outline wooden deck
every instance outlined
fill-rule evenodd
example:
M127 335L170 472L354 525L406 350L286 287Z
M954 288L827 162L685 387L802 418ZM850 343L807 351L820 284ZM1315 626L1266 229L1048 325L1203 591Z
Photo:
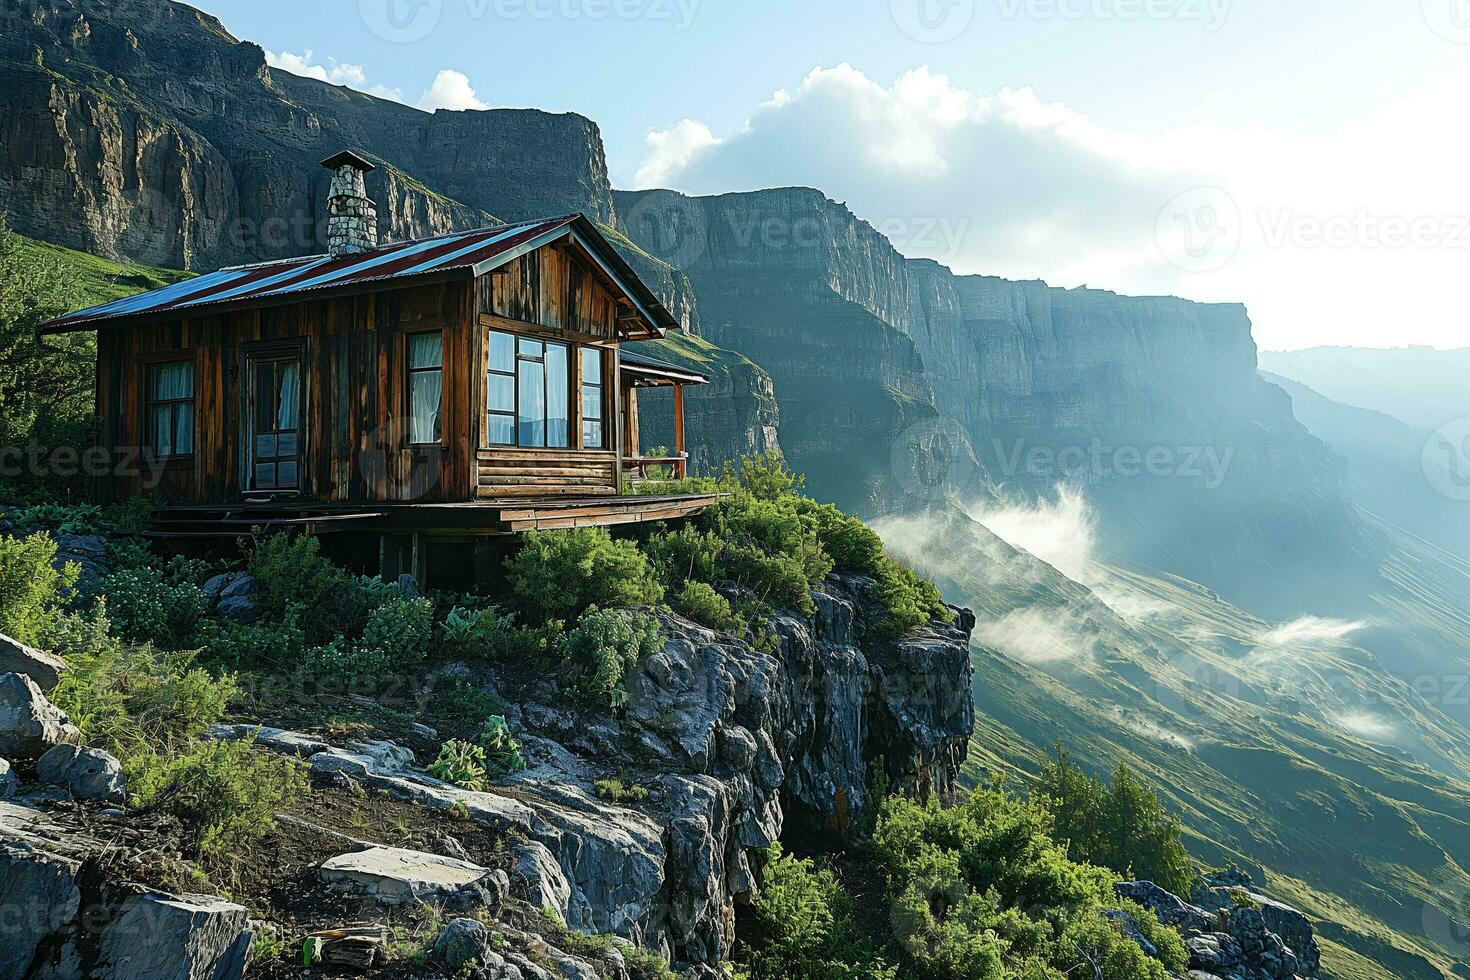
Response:
M343 533L421 533L443 538L510 535L532 530L603 526L671 520L693 516L721 499L719 493L669 496L614 495L577 497L484 499L465 503L377 504L340 504L298 501L248 501L215 505L193 504L156 507L146 534L156 538L236 538L260 531L300 530L320 534Z

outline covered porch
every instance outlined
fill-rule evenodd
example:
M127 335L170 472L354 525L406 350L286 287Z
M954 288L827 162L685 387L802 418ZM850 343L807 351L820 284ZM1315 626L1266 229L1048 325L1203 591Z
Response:
M687 477L689 456L686 446L684 390L686 386L710 384L710 377L644 354L623 349L620 353L622 388L621 398L624 454L620 464L624 478L635 483L659 479L683 479ZM673 427L673 446L645 452L641 440L638 395L644 389L670 389L672 393Z

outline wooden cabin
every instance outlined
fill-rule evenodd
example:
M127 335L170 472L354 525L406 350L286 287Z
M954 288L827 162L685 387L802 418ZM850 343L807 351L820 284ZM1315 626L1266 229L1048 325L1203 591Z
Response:
M628 342L658 338L678 324L589 219L578 214L378 246L375 210L362 181L373 164L348 151L323 162L333 173L328 212L329 254L232 268L58 318L40 332L97 331L99 444L114 462L96 490L105 502L146 494L155 504L151 533L164 537L235 537L257 527L376 535L385 572L424 571L430 543L484 540L528 530L669 519L693 514L714 501L710 495L642 496L624 493L626 483L655 470L683 475L682 388L708 378L622 348ZM646 386L673 386L679 423L673 455L647 460L638 454L637 391Z

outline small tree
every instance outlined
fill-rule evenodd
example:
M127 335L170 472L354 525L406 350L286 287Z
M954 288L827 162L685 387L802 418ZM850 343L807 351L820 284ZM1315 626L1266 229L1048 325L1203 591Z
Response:
M1101 865L1122 874L1148 879L1172 892L1188 894L1196 876L1195 865L1181 841L1182 826L1178 818L1167 812L1153 788L1122 762L1115 769L1110 783L1088 775L1073 763L1065 749L1057 745L1044 765L1037 794L1053 817L1055 838L1066 842L1071 859Z

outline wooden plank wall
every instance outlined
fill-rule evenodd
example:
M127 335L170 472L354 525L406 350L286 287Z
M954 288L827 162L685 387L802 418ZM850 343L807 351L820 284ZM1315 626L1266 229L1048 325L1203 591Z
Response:
M145 366L149 361L189 357L195 359L195 451L192 459L170 463L159 481L150 467L126 467L98 487L105 499L122 500L141 492L165 503L220 504L241 500L245 356L252 343L299 339L304 347L304 451L300 499L341 503L463 501L486 495L617 492L619 467L617 451L482 449L485 351L481 314L497 318L497 328L511 327L550 338L599 345L609 351L608 405L604 408L606 439L621 444L616 366L618 297L575 245L552 244L476 280L455 281L99 331L98 401L101 444L123 457L142 443ZM443 441L439 446L409 446L407 427L407 334L436 328L444 331Z
M245 355L253 343L299 339L304 350L302 499L337 502L441 502L467 499L474 484L470 402L472 390L471 288L467 280L100 331L98 389L100 444L123 456L142 443L145 365L153 360L192 357L195 362L195 450L192 461L170 463L157 487L144 468L133 467L104 482L101 492L114 501L144 492L163 502L216 503L240 500L244 447L241 437L245 398ZM407 334L436 328L445 332L443 372L443 440L439 446L409 446L407 424Z

